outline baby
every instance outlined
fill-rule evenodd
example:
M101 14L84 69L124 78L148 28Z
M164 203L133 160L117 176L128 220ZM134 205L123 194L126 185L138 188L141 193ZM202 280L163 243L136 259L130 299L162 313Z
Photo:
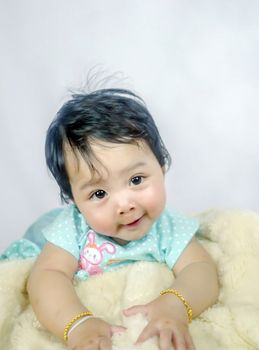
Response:
M122 332L126 329L120 325L112 325L92 313L79 299L73 287L73 278L84 279L138 261L155 261L167 264L176 278L169 289L162 290L155 300L145 305L137 305L122 311L127 318L137 313L143 313L148 321L147 325L138 337L137 343L141 343L151 337L158 336L160 350L168 350L173 345L176 350L195 350L194 345L188 330L188 323L217 300L218 292L218 283L215 265L208 254L195 238L198 227L197 219L186 218L177 212L166 209L165 174L170 165L170 156L160 136L153 119L142 100L131 91L119 89L101 89L88 94L76 94L62 107L48 129L46 141L46 158L48 167L59 185L61 197L68 205L63 208L47 213L32 226L22 243L38 256L28 281L28 291L34 311L41 324L56 336L65 341L71 350L112 350L111 338L114 332Z

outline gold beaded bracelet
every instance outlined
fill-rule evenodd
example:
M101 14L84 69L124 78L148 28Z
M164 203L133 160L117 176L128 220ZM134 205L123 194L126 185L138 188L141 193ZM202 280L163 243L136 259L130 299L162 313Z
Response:
M193 311L191 307L187 301L185 299L177 290L173 289L165 289L160 292L160 295L170 294L174 294L176 296L181 300L185 307L187 312L189 323L191 323L193 315Z
M68 339L68 333L74 323L83 317L88 316L93 316L93 313L88 311L84 311L86 312L83 312L77 315L73 318L72 318L70 322L68 322L68 323L64 329L63 338L66 343Z

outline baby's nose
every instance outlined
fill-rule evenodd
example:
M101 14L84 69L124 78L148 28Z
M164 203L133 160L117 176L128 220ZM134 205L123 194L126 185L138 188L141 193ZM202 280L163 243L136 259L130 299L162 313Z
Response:
M119 201L118 202L118 207L117 211L119 215L123 215L128 213L134 210L135 209L135 205L132 199L128 198L124 198Z

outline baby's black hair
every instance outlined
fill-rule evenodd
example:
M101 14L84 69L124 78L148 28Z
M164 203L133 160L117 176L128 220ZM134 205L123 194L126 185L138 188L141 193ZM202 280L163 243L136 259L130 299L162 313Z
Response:
M171 158L160 136L159 132L151 115L147 109L142 99L132 92L124 89L101 89L90 93L86 93L74 94L70 100L64 104L49 127L46 138L45 151L47 166L57 182L60 188L60 193L61 199L67 203L73 199L71 188L65 164L65 145L69 145L76 156L78 151L87 162L91 170L96 171L93 160L95 157L91 148L91 143L95 140L106 141L106 142L130 144L145 141L157 159L160 165L168 169L171 163Z

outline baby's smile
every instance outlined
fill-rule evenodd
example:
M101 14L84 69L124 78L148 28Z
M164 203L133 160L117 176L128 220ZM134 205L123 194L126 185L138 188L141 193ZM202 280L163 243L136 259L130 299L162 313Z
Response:
M141 222L143 217L145 216L143 214L142 216L135 220L127 224L126 224L122 226L126 226L128 228L134 228L138 227Z

